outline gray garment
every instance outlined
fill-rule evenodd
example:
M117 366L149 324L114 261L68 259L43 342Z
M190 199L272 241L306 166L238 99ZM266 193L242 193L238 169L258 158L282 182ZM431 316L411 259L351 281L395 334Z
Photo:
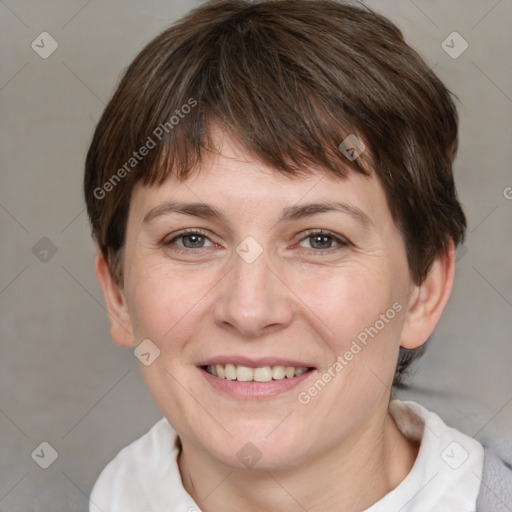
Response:
M477 501L477 512L512 512L512 467L507 463L498 457L488 448L484 447L484 461L482 479L480 490Z

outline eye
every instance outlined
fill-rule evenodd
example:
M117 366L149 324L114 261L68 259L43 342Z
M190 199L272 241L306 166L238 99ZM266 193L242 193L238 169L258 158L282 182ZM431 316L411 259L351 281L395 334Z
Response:
M301 244L306 241L309 241L311 247L316 250L310 251L306 251L310 253L334 252L350 245L347 240L332 233L324 230L318 230L314 231L306 232L306 237L301 240L300 246L305 247ZM333 248L333 242L335 243Z
M209 246L204 245L206 240L209 240L206 233L200 230L196 229L190 229L179 232L170 239L168 239L163 242L163 245L168 246L174 245L178 240L182 239L182 244L177 244L178 248L184 248L184 250L191 249L201 249ZM214 244L210 242L210 247Z
M344 238L324 230L312 230L305 233L306 236L301 239L299 246L304 247L303 242L309 242L311 249L305 252L316 255L328 253L336 252L351 244ZM194 249L204 249L209 247L218 246L208 238L208 234L200 229L186 229L175 234L170 238L163 241L163 245L179 252L188 252Z

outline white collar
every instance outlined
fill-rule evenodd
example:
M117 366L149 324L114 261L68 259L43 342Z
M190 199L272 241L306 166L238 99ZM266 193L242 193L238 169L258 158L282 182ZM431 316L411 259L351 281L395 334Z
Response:
M483 466L483 448L479 442L445 424L438 415L411 401L392 400L390 404L390 413L398 427L407 437L421 442L417 458L411 471L397 487L364 512L460 512L474 512ZM115 458L104 468L93 489L90 501L90 512L108 511L113 512L149 512L165 510L176 510L200 512L200 508L183 486L177 460L178 451L175 445L176 433L166 419L162 418L144 435L121 450Z
M450 512L475 512L476 502L481 482L484 453L482 445L476 440L457 430L446 425L439 416L413 401L401 401L396 399L391 401L389 408L390 413L401 432L410 439L421 442L417 458L410 472L397 487L364 512Z

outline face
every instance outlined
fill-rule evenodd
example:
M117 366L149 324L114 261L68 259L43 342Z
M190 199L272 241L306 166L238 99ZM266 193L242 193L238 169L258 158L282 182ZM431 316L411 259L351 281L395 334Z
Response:
M237 143L221 132L216 132L217 153L204 160L198 173L181 183L171 177L160 187L137 186L133 192L126 232L123 294L127 305L129 329L136 345L148 338L161 353L150 365L140 364L143 376L156 403L183 440L228 466L243 467L245 453L263 457L257 467L287 467L315 457L383 419L395 370L404 321L412 289L403 239L392 219L382 189L376 178L351 174L343 181L312 167L310 177L291 179L248 157Z

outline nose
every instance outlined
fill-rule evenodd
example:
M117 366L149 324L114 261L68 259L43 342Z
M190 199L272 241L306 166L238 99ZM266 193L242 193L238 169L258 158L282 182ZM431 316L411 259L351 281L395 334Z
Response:
M292 292L285 283L284 276L280 274L278 266L272 264L264 251L256 260L249 263L235 253L231 262L232 267L225 279L221 281L214 308L214 321L219 327L231 331L239 337L250 338L257 338L284 328L291 323L293 316Z

